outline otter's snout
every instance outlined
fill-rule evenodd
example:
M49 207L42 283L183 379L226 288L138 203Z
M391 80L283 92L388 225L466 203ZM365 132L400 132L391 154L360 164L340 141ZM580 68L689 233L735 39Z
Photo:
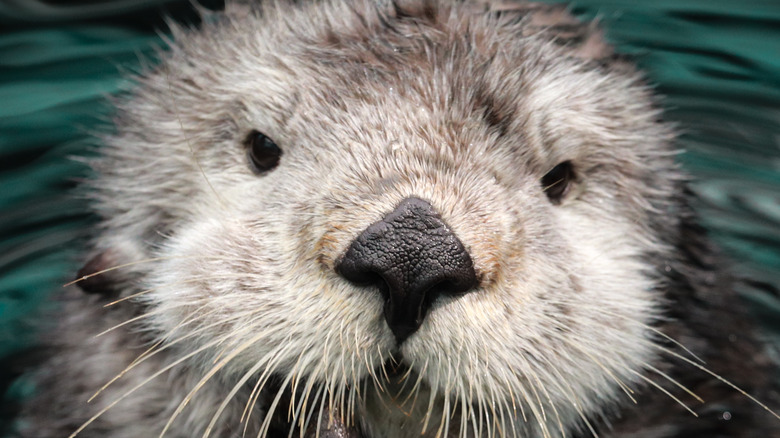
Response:
M471 257L463 245L428 202L418 198L407 198L381 220L369 226L354 240L335 269L347 280L360 285L377 286L385 297L384 314L387 322L398 342L402 342L419 328L430 306L438 296L460 294L468 291L478 284Z

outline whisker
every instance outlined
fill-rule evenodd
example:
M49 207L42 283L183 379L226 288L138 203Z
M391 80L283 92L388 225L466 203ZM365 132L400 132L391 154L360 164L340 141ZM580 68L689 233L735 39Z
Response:
M466 398L467 393L464 388L462 380L459 380L458 383L459 387L460 405L460 423L459 434L461 438L465 438L467 436L468 428L468 414L469 406L468 401Z
M201 438L208 438L216 424L218 418L226 408L228 404L245 383L265 364L261 361L259 361L247 371L244 374L238 381L224 399L212 417L211 421L207 426Z
M225 274L227 273L217 275L213 274L205 276L200 276L188 278L187 280L183 280L161 284L153 288L146 289L136 293L115 300L104 305L107 308L122 302L136 298L163 288L172 286L200 282L206 280L216 279L237 278L247 278L250 274Z
M301 361L303 360L304 354L306 354L313 344L309 343L301 349L301 353L300 353L296 362L289 374L292 376L292 381L290 403L288 407L288 420L292 419L294 408L298 385L300 381L299 374L299 370L301 367Z
M586 426L593 437L598 438L599 436L594 427L588 419L583 410L580 403L578 402L573 389L566 379L561 374L559 370L548 361L550 368L555 375L556 379L554 381L556 387L564 393L567 399L577 413L580 418ZM566 435L563 429L561 429L562 436ZM563 427L560 424L559 422L559 427Z
M537 420L540 420L539 424L542 429L542 433L545 438L552 436L548 428L547 421L547 416L545 411L545 407L533 382L529 382L532 392L536 398L541 416L540 419L537 412ZM533 371L531 377L535 380L538 385L542 385L538 375Z
M105 384L94 394L88 399L89 403L112 384L140 364L159 353L184 340L192 337L215 326L231 320L227 319L199 328L171 341L165 341L164 337L159 340L130 363L126 368ZM182 326L195 321L207 315L208 314L201 314L194 318L182 322L173 329L174 331ZM165 345L159 347L164 341Z
M654 372L660 375L670 382L684 391L701 403L704 403L705 401L691 390L670 376L658 369L646 363L644 366Z
M381 392L387 392L382 383L376 374L376 368L377 367L373 366L373 362L372 360L371 367L371 374L374 378L375 384L377 384ZM377 349L378 356L380 359L383 355L381 349L379 345L376 345ZM392 358L392 354L390 354L390 360L395 360ZM380 365L384 367L384 364Z
M617 314L601 308L593 308L603 314L614 317L617 317L640 325L647 330L651 331L667 340L682 349L697 361L702 364L707 363L680 342L656 328L639 320L634 319L624 315Z
M517 375L515 369L510 369L510 372L514 375L514 380L519 386L519 394L522 398L519 404L521 415L524 423L527 423L528 421L524 406L526 404L530 404L527 393L521 379ZM509 385L509 379L505 377L505 381L509 388L513 398L513 405L516 404L514 398L514 390L512 389L512 385Z
M324 399L323 397L323 401L320 405L317 421L317 437L315 438L319 438L319 434L322 429L322 419L325 406ZM329 389L329 399L333 399L331 395L332 393Z
M443 432L444 431L448 431L450 411L450 403L449 399L451 390L452 378L452 371L453 367L447 362L447 377L446 379L447 385L444 390L444 399L442 411L442 415L440 420L440 424L436 434L437 437L441 437Z
M571 342L567 342L567 344L584 354L603 371L618 384L618 385L634 404L638 404L636 400L632 395L634 391L619 378L608 368L600 361L584 348L582 348L575 344Z
M353 382L353 386L350 389L350 394L348 403L348 407L346 412L347 420L347 426L358 425L354 420L354 414L355 410L356 398L358 394L358 382Z
M301 409L306 400L304 395L296 401L298 390L298 386L302 378L299 376L302 374L301 367L301 362L304 355L311 346L311 343L302 349L295 364L288 373L291 378L289 386L290 390L290 399L287 408L287 421L289 425L288 438L291 438L296 428L295 424L302 422L299 418L300 409ZM300 435L304 435L302 429ZM310 385L310 381L305 384ZM302 423L298 426L302 428Z
M427 358L422 370L418 373L418 378L416 382L411 391L407 397L401 404L404 407L411 397L414 396L412 403L412 405L409 409L410 412L414 410L414 406L416 405L417 397L419 393L419 389L422 382L423 377L428 367L429 361Z
M749 399L779 420L780 420L780 416L763 403L742 389L716 373L697 363L679 354L658 345L659 349L689 364L710 375L730 387Z
M137 316L131 318L113 326L95 335L95 338L98 338L107 334L115 330L124 326L140 320L152 317L158 314L163 313L162 311L158 311L154 312L147 312Z
M327 387L323 385L316 394L312 402L312 406L316 408L319 401L321 406L324 405L325 391L326 393ZM312 409L306 417L305 423L303 424L302 431L306 431L308 428L313 415L316 409ZM319 436L320 431L318 426L317 432L317 436ZM323 398L321 403L319 398Z
M558 411L556 405L553 401L549 393L546 388L539 379L538 375L533 376L536 378L540 388L546 397L549 403L555 417L560 430L563 432L564 428Z
M288 375L285 380L281 383L280 388L277 393L268 409L267 413L259 432L257 436L258 438L267 436L273 414L287 386L290 382L292 375Z
M287 342L288 347L277 352L269 353L271 360L267 362L265 369L258 379L257 383L255 384L243 411L241 417L240 421L244 423L244 435L246 432L249 424L249 420L263 388L271 377L274 370L282 359L284 353L292 348L289 342Z
M105 407L84 423L75 431L68 438L74 438L88 426L110 409L152 380L166 372L185 361L213 346L223 341L225 339L218 339L204 345L197 349L185 355L151 375L140 383L129 390Z
M125 263L100 270L90 274L85 275L69 282L62 285L62 287L67 287L96 276L116 270L134 266L141 264L159 261L187 258L194 258L200 256L165 256L161 257L156 257Z
M628 369L628 371L650 384L665 394L676 402L684 408L694 416L698 418L698 414L694 411L678 398L657 383L638 372Z
M424 419L421 434L424 435L427 429L430 419L436 397L437 396L441 378L440 373L436 373L436 380L429 385L430 389L429 400L428 405Z
M299 406L296 407L295 417L298 421L300 428L300 435L302 437L308 425L308 420L313 412L307 412L311 395L311 392L315 385L315 381L319 378L320 370L319 365L309 376L300 401ZM312 399L312 406L316 406L318 398L321 393L317 392L313 401Z
M259 340L268 335L269 331L262 331L243 343L218 363L209 370L185 397L173 413L158 437L162 438L175 420L196 393L220 370L239 354L243 352Z
M522 384L519 389L521 390L523 397L531 412L536 419L541 429L542 433L545 438L550 437L550 433L547 427L547 423L545 410L533 381L525 379L530 387L530 394ZM525 366L522 369L535 370L528 361L524 359ZM530 351L528 355L530 357L540 357L539 353L535 351ZM538 382L539 382L538 376L532 371L532 378ZM514 376L519 380L520 381L517 375ZM536 399L536 403L534 402L534 398Z
M213 186L201 164L193 147L191 140L186 134L184 126L176 97L173 91L170 79L170 71L169 68L165 70L165 76L168 86L170 94L170 100L174 108L174 113L177 119L183 137L186 142L193 160L211 191L215 196L215 198L224 210L226 210L228 205L222 197Z

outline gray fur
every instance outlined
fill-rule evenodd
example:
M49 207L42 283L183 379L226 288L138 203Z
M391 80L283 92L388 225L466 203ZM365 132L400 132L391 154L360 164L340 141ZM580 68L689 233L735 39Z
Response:
M400 1L395 4L335 0L301 5L230 3L226 14L210 17L198 31L175 28L172 46L161 65L138 78L138 89L118 101L117 133L105 139L104 156L94 164L100 175L92 184L96 211L103 217L93 252L119 268L103 275L119 292L89 297L69 289L58 330L49 339L57 353L36 373L39 397L24 408L22 437L66 436L86 424L78 436L147 437L161 434L171 437L259 435L276 396L282 400L276 410L287 413L289 399L277 389L293 383L297 403L322 390L327 404L310 402L306 413L337 412L334 422L365 437L458 436L570 436L600 430L602 436L710 436L707 431L732 431L715 417L694 418L652 383L682 398L688 395L658 372L709 395L708 404L690 406L703 413L726 401L753 429L737 428L727 436L766 436L780 423L746 397L670 353L691 356L659 333L667 333L698 354L707 353L738 326L741 352L756 359L740 368L752 378L742 379L734 366L738 353L707 354L707 367L771 404L776 396L767 377L771 369L739 312L730 312L736 300L686 206L682 173L674 163L673 131L663 122L639 73L609 50L593 27L578 24L560 8L513 2ZM356 235L412 195L431 202L469 251L481 283L474 294L437 300L420 330L398 347L382 318L380 294L345 282L332 269ZM267 134L284 150L279 167L263 175L251 172L244 139L253 129ZM571 160L578 176L560 206L549 202L539 181L556 163ZM394 359L409 370L407 386L381 369ZM91 403L85 401L108 381L122 375ZM127 373L122 371L147 350L152 351ZM254 386L260 382L259 402L250 404Z

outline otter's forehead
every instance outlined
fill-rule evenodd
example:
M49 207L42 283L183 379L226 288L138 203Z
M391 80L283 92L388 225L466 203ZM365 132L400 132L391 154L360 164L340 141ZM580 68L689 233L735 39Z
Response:
M514 140L508 146L523 155L524 163L545 168L574 153L593 155L584 146L597 146L625 138L629 144L653 123L654 112L637 112L634 107L648 101L645 91L638 87L636 73L608 55L606 50L591 43L587 34L568 35L569 23L553 15L561 11L537 5L513 4L499 8L482 4L433 5L425 2L376 6L360 2L349 4L338 2L328 7L278 5L250 13L239 11L227 16L232 26L217 26L188 41L183 51L192 58L209 60L194 66L200 81L214 79L203 99L225 102L227 117L236 118L237 108L247 122L258 124L278 140L302 131L295 124L331 125L370 110L371 117L362 118L362 126L338 123L341 128L353 128L352 138L358 138L374 124L387 131L398 125L391 121L408 117L448 135L471 129L478 136L492 136L497 144L510 133ZM300 138L289 138L290 143L300 143Z
M267 63L274 74L262 77L260 96L270 88L271 93L260 106L275 105L271 112L276 118L277 137L297 133L290 143L300 143L302 131L321 136L324 130L300 128L321 126L341 140L376 141L365 133L381 130L384 142L397 141L416 131L422 139L460 149L469 145L490 146L511 153L534 172L544 172L561 160L585 157L597 159L605 144L610 144L609 159L628 162L637 160L632 151L639 140L648 138L645 132L655 126L655 111L636 111L636 107L648 104L647 93L639 84L635 72L616 61L604 58L584 59L573 40L564 38L554 27L539 26L540 16L550 11L516 5L506 10L486 11L485 5L455 4L449 7L418 4L407 8L338 4L332 14L314 22L311 14L305 14L306 22L286 26L274 35L285 48L283 57L258 54L257 64ZM274 19L269 12L264 21ZM279 80L277 88L268 84Z

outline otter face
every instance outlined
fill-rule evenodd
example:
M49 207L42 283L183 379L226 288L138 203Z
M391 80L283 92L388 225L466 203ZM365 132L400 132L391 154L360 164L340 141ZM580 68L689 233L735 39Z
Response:
M326 406L368 437L517 435L558 436L573 432L641 382L656 353L652 326L659 312L659 273L647 260L662 260L669 249L662 230L673 228L677 174L669 148L670 131L658 121L647 91L632 69L610 55L600 41L557 9L525 3L505 7L413 1L390 6L335 1L317 5L279 6L248 11L237 6L196 33L182 31L162 66L141 80L140 88L121 105L117 131L100 166L100 209L105 215L103 243L129 261L154 258L134 269L148 290L134 299L146 309L149 329L199 381L220 377L228 392L248 387L262 412L254 418L272 429L274 411L306 424ZM294 393L288 410L283 391ZM191 403L198 403L196 383Z

